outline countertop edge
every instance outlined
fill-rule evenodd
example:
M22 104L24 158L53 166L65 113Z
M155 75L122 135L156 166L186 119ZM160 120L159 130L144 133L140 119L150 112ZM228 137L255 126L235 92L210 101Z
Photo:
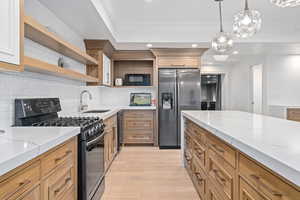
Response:
M284 178L288 181L300 188L300 172L291 167L272 157L259 150L248 145L242 141L230 136L227 134L221 131L214 128L183 111L182 112L182 116L185 117L194 122L200 126L204 128L216 136L234 147L242 153L246 155L255 160L276 173L280 176Z
M80 128L78 127L74 127L74 129L70 131L67 132L61 136L44 142L45 143L40 144L36 144L29 141L23 140L22 141L23 142L27 142L34 146L33 147L22 152L17 155L13 156L10 158L0 163L0 176L2 176L11 171L21 166L27 162L32 160L52 149L74 137L75 137L80 134ZM2 138L5 139L12 141L20 141L22 140L16 140L4 137Z

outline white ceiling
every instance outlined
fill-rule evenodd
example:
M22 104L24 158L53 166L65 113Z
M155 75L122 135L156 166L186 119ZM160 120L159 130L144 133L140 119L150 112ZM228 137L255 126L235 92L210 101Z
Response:
M218 13L217 3L212 0L106 0L39 0L67 24L78 32L84 37L90 39L110 39L118 49L145 49L145 43L152 43L154 47L189 47L194 43L199 44L199 47L209 47L209 43L212 37L217 33L219 28ZM263 24L261 32L250 39L244 40L237 40L237 42L255 43L254 47L258 46L262 43L291 43L300 42L300 25L298 21L300 18L300 7L290 8L279 8L271 4L269 0L249 0L250 8L259 10L262 14L263 20ZM224 7L223 11L226 31L231 31L231 28L234 14L243 9L243 0L224 0Z

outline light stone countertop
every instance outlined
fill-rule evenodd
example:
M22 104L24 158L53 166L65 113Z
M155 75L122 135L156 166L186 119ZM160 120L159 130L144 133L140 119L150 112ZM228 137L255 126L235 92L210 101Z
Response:
M259 162L296 185L300 187L300 123L256 114L236 111L183 111L182 116L186 117L236 148L247 155Z
M5 133L0 133L0 176L6 173L31 160L73 137L78 135L80 132L80 127L69 127L67 128L61 127L13 127L5 129Z

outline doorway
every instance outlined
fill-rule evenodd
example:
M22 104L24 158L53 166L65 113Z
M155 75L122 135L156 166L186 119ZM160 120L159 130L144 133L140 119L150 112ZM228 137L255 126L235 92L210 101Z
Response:
M221 81L221 75L219 74L207 74L205 75L201 75L201 110L221 110L222 108L222 98L221 93L222 88Z
M255 65L251 67L252 88L252 98L251 102L252 108L252 112L258 114L262 114L263 110L262 106L263 102L263 65L259 64L261 65Z

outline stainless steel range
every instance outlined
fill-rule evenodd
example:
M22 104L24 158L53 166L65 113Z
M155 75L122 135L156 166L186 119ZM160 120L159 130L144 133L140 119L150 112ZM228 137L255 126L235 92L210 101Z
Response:
M58 117L58 113L61 109L59 98L48 98L44 99L15 99L15 126L46 126L48 127L53 126L68 127L72 126L81 128L81 132L79 136L78 149L78 200L87 200L100 199L104 191L104 175L105 171L104 164L104 128L105 126L102 120L96 117Z

